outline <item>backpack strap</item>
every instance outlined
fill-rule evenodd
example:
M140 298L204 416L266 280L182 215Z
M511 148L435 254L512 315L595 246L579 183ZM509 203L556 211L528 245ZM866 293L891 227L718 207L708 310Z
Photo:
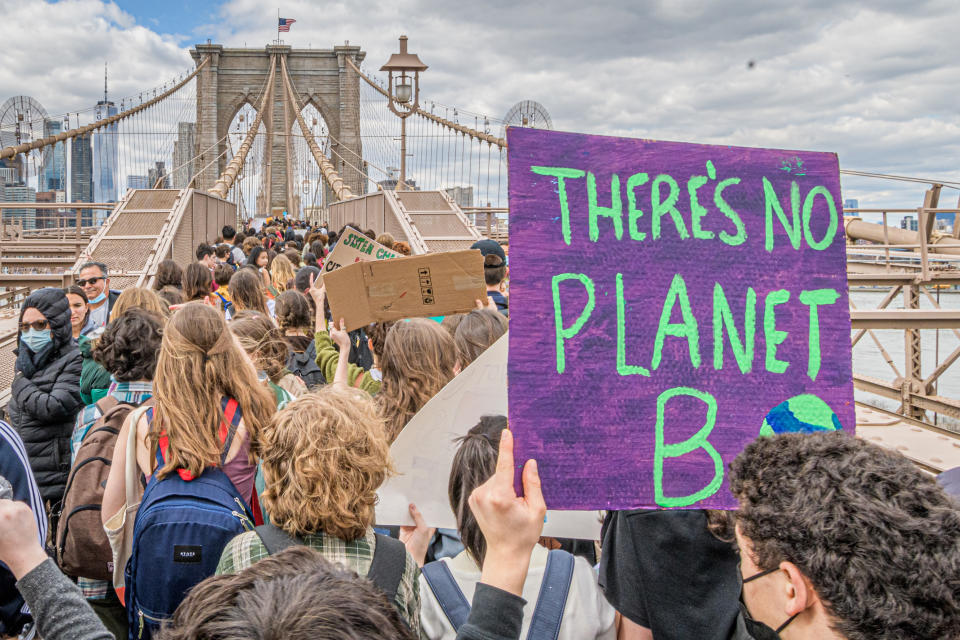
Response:
M219 428L219 437L224 446L221 453L220 466L224 465L242 416L238 403L235 399L224 397L221 405L224 412L224 421L221 421ZM168 437L165 431L162 431L158 440L158 444L155 454L158 469L164 466L168 447ZM194 480L193 474L183 469L178 469L179 476L186 481ZM148 420L152 422L153 412L148 412Z
M302 545L302 541L290 535L272 523L268 523L255 527L255 531L260 538L269 555L274 555L291 546Z
M556 549L549 552L544 576L528 630L527 640L557 640L574 569L574 556L567 552Z
M375 533L376 545L372 561L367 576L371 581L385 593L391 603L395 600L406 564L406 546L399 540Z
M455 632L459 632L460 628L468 619L471 607L462 591L457 584L446 562L438 560L425 564L421 569L421 574L426 580L445 615Z

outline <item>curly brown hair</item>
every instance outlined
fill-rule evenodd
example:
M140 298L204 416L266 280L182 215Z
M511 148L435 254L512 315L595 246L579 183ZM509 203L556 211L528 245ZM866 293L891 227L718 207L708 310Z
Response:
M782 560L792 562L809 579L834 622L835 629L851 640L960 638L960 507L937 483L900 454L838 431L809 434L784 434L756 439L731 463L730 488L740 503L737 522L741 534L750 540L757 567L764 570L777 567Z
M266 487L262 497L263 504L273 523L291 535L300 536L321 531L347 541L362 537L373 522L377 490L392 470L384 425L369 394L342 386L330 385L298 398L277 413L263 433L262 466Z

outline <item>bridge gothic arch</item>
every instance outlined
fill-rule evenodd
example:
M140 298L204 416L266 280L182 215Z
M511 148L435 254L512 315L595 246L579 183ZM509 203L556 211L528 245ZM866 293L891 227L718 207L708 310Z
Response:
M284 91L279 58L284 56L291 80L303 106L310 103L320 112L331 135L339 143L334 149L346 158L362 158L362 147L360 135L359 77L347 62L349 58L359 65L365 56L358 46L337 46L332 49L294 49L285 45L269 45L262 49L236 49L217 44L196 45L191 54L198 66L207 55L211 59L197 77L197 140L198 167L209 165L197 178L196 187L204 190L213 186L227 164L226 138L233 120L247 102L257 107L270 72L271 55L276 55L276 77L272 103L265 117L270 180L265 185L265 202L269 202L269 210L259 213L276 213L292 207L294 193L288 193L287 148L288 136L274 134L285 130ZM358 171L344 164L341 176L356 194L365 192L365 180ZM359 161L351 164L362 167Z

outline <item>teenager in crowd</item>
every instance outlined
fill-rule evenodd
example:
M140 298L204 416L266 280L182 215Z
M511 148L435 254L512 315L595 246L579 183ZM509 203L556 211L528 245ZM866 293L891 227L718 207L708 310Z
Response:
M82 365L82 356L72 336L69 302L61 289L44 288L33 292L24 301L20 312L14 377L10 390L10 398L6 411L12 424L24 442L41 495L49 507L58 505L62 499L70 464L70 437L76 412L82 405L79 382Z
M408 242L404 241L396 241L393 246L393 250L399 254L404 256L408 256L412 254L412 250Z
M87 323L89 312L88 300L86 294L82 288L75 285L63 289L68 300L71 314L71 325L72 335L75 340L79 340Z
M138 287L133 287L124 290L118 298L111 313L111 321L116 319L128 310L132 308L140 308L159 315L165 318L171 314L169 309L160 296L158 292L146 288Z
M281 294L277 299L275 308L277 323L291 352L287 361L287 368L302 380L308 388L323 384L327 381L316 362L312 310L307 297L294 288Z
M317 256L309 251L305 253L304 252L302 261L305 266L319 267Z
M78 415L71 442L71 458L75 463L77 452L87 435L108 410L122 403L135 407L150 399L153 392L152 385L165 317L146 309L134 307L127 310L109 323L93 350L93 357L110 375L112 382L109 388L108 399L89 405ZM127 634L127 617L123 603L119 601L110 582L81 576L76 579L82 592L105 625L119 638Z
M262 245L262 241L255 236L249 236L243 241L242 248L242 252L244 255L244 262L253 250L255 248ZM238 264L244 264L242 262Z
M433 640L454 639L457 633L439 599L452 603L458 595L470 601L479 582L487 550L487 543L469 504L469 499L474 490L490 479L495 473L501 434L506 428L507 421L505 416L486 416L462 438L452 464L449 481L449 500L465 550L453 558L444 558L426 566L420 581L422 604L421 619L425 635ZM565 591L566 598L557 605L562 607L562 621L556 638L563 640L602 638L612 640L616 635L614 610L607 602L598 586L595 571L584 558L574 558L563 551L550 552L538 544L533 548L529 563L529 571L522 587L522 595L530 604L524 611L523 630L529 628L540 595L546 589ZM552 572L546 585L548 558L551 553L573 564L572 572L566 581ZM444 578L453 577L454 587L450 589ZM550 562L561 563L560 558L554 557ZM545 610L536 615L545 616Z
M730 487L739 504L736 527L746 631L754 638L877 640L953 639L960 635L960 508L932 478L899 453L839 432L821 432L812 434L783 434L755 440L730 465Z
M388 249L392 249L394 245L395 240L392 234L386 232L376 237L375 241Z
M460 371L455 344L447 331L434 321L420 318L394 323L387 334L382 352L379 356L379 363L382 374L382 384L378 397L382 414L386 420L388 436L391 443L410 419Z
M282 255L290 262L292 270L296 271L301 265L302 256L300 250L296 247L300 242L294 241L289 248L285 249Z
M158 266L157 273L154 282L154 289L160 291L167 287L172 287L178 289L182 287L183 272L180 266L173 260L168 259L162 261Z
M240 345L251 358L258 370L266 377L265 381L276 398L277 406L280 407L307 392L307 386L286 368L289 352L287 344L282 333L266 315L251 311L242 311L235 314L229 325L231 331L237 339Z
M295 276L295 271L293 266L288 258L283 254L275 256L270 269L271 274L270 278L278 295L287 290L288 286L292 287Z
M314 253L318 261L320 261L327 256L327 250L324 241L322 240L323 236L321 236L321 239L315 241L309 245L310 252Z
M205 265L198 262L194 262L187 265L183 277L182 286L185 302L200 301L211 295L213 281L211 269Z
M506 332L508 327L506 317L502 314L486 308L472 311L461 318L454 331L454 336L461 369L465 368Z
M271 260L270 251L266 248L258 246L253 248L248 257L246 264L255 268L259 274L262 280L265 295L270 299L276 298L277 292L273 285L269 269Z
M229 289L233 304L230 315L238 311L247 310L256 311L266 315L270 315L263 286L263 282L256 269L245 267L237 270L229 280Z
M197 262L205 267L211 272L216 265L216 251L213 246L205 243L201 243L196 250L195 254Z
M399 553L405 559L398 584L380 584L381 589L393 589L393 603L415 635L419 635L420 617L419 571L416 564L399 542L375 535L372 528L377 489L391 470L384 425L370 396L357 390L331 385L294 401L281 410L262 436L262 467L266 486L261 502L277 532L289 543L306 545L361 575L367 575L377 553ZM217 573L235 573L269 555L269 543L257 532L247 532L235 538L225 547Z
M213 274L214 282L217 286L214 293L220 301L221 309L226 312L232 307L232 298L229 289L229 282L235 272L234 268L228 264L220 264L215 269Z
M252 497L260 433L275 411L274 397L259 383L254 366L231 334L221 313L211 306L203 304L187 304L173 315L165 326L154 379L154 408L149 409L132 428L137 429L137 463L143 476L161 478L176 470L182 470L199 477L207 466L220 465L241 496ZM125 503L125 478L123 465L112 465L103 500L102 518L105 524ZM225 408L232 400L236 401L241 416L233 438L224 443L220 436L220 425L225 422ZM113 460L126 460L128 420L118 437ZM157 469L154 454L163 436L167 444L163 467Z

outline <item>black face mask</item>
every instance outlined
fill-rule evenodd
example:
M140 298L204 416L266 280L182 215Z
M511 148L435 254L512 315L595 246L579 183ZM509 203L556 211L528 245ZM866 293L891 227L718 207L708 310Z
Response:
M787 627L800 613L795 614L789 618L774 630L766 624L752 618L743 600L742 585L739 603L740 612L749 635L755 640L779 640L781 631ZM758 579L775 572L778 568L768 570L759 572L749 577L742 580L742 584Z

